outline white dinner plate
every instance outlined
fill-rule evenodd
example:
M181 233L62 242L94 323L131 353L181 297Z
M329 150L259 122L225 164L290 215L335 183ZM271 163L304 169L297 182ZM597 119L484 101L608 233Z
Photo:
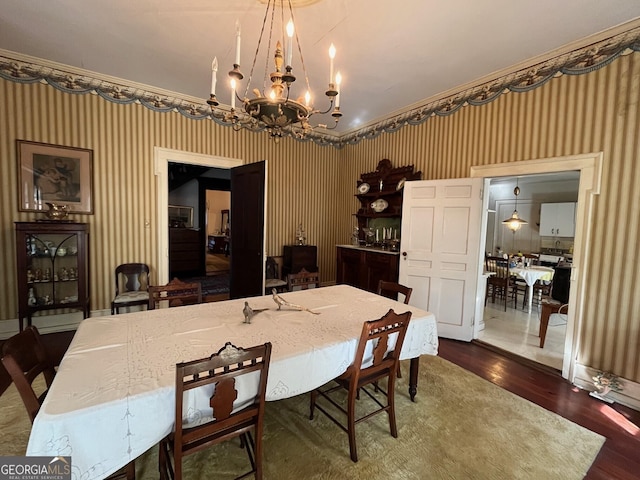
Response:
M363 183L358 186L358 192L361 194L366 194L370 189L370 185L367 183Z

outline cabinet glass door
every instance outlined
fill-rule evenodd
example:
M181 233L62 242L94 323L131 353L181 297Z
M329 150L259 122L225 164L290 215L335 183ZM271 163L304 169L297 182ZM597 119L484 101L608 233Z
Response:
M26 278L28 286L28 306L61 305L78 302L78 241L77 234L71 233L61 234L26 234L27 263Z

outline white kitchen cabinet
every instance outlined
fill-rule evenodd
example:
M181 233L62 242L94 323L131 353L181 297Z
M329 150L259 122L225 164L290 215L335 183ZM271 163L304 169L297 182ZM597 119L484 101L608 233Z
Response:
M565 203L545 203L541 204L540 224L540 236L567 237L574 237L575 233L575 216L576 202L567 202Z

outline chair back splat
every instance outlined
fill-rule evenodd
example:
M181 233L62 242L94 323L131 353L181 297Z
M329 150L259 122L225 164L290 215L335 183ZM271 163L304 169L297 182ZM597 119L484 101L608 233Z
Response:
M227 342L225 346L210 357L176 365L175 431L160 442L159 463L161 479L182 480L182 457L236 437L240 437L242 447L246 448L252 470L241 477L254 473L257 480L262 479L262 441L266 386L271 353L271 343L244 349ZM210 400L203 405L195 404L195 399L203 396L189 392L200 388ZM197 411L199 420L196 424L188 424L188 418L193 418L193 411ZM240 383L244 389L254 387L250 392L238 390ZM244 381L235 381L244 376Z
M165 286L153 286L149 287L149 301L148 310L159 308L161 301L168 301L170 307L175 307L202 303L202 290L200 282L186 283L181 281L177 278L175 278Z
M292 274L287 274L287 287L289 291L304 290L311 288L319 288L320 284L319 279L319 272L309 272L303 268L298 273Z
M347 368L346 372L333 380L339 385L332 387L322 387L311 392L310 419L313 419L315 408L325 414L349 436L350 456L353 462L358 462L355 432L355 425L378 413L387 412L391 434L394 438L398 436L395 413L395 383L399 362L399 357L411 316L411 312L396 314L392 309L380 319L364 322L353 365ZM356 419L356 402L362 390L379 408ZM346 416L346 426L332 415L325 406L317 402L320 396ZM347 389L346 409L343 402L333 398L335 392ZM377 382L387 378L387 387L386 392ZM377 394L385 396L387 400L386 405L378 399ZM370 392L369 385L374 385L376 391Z

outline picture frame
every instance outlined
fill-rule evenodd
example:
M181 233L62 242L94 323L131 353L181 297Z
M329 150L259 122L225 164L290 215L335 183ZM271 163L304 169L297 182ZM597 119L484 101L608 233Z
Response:
M194 208L190 206L168 205L169 225L170 227L187 228L193 228L193 212Z
M17 140L18 182L18 210L25 212L43 212L48 210L47 203L66 205L69 213L93 214L92 192L93 188L93 150L21 140Z

